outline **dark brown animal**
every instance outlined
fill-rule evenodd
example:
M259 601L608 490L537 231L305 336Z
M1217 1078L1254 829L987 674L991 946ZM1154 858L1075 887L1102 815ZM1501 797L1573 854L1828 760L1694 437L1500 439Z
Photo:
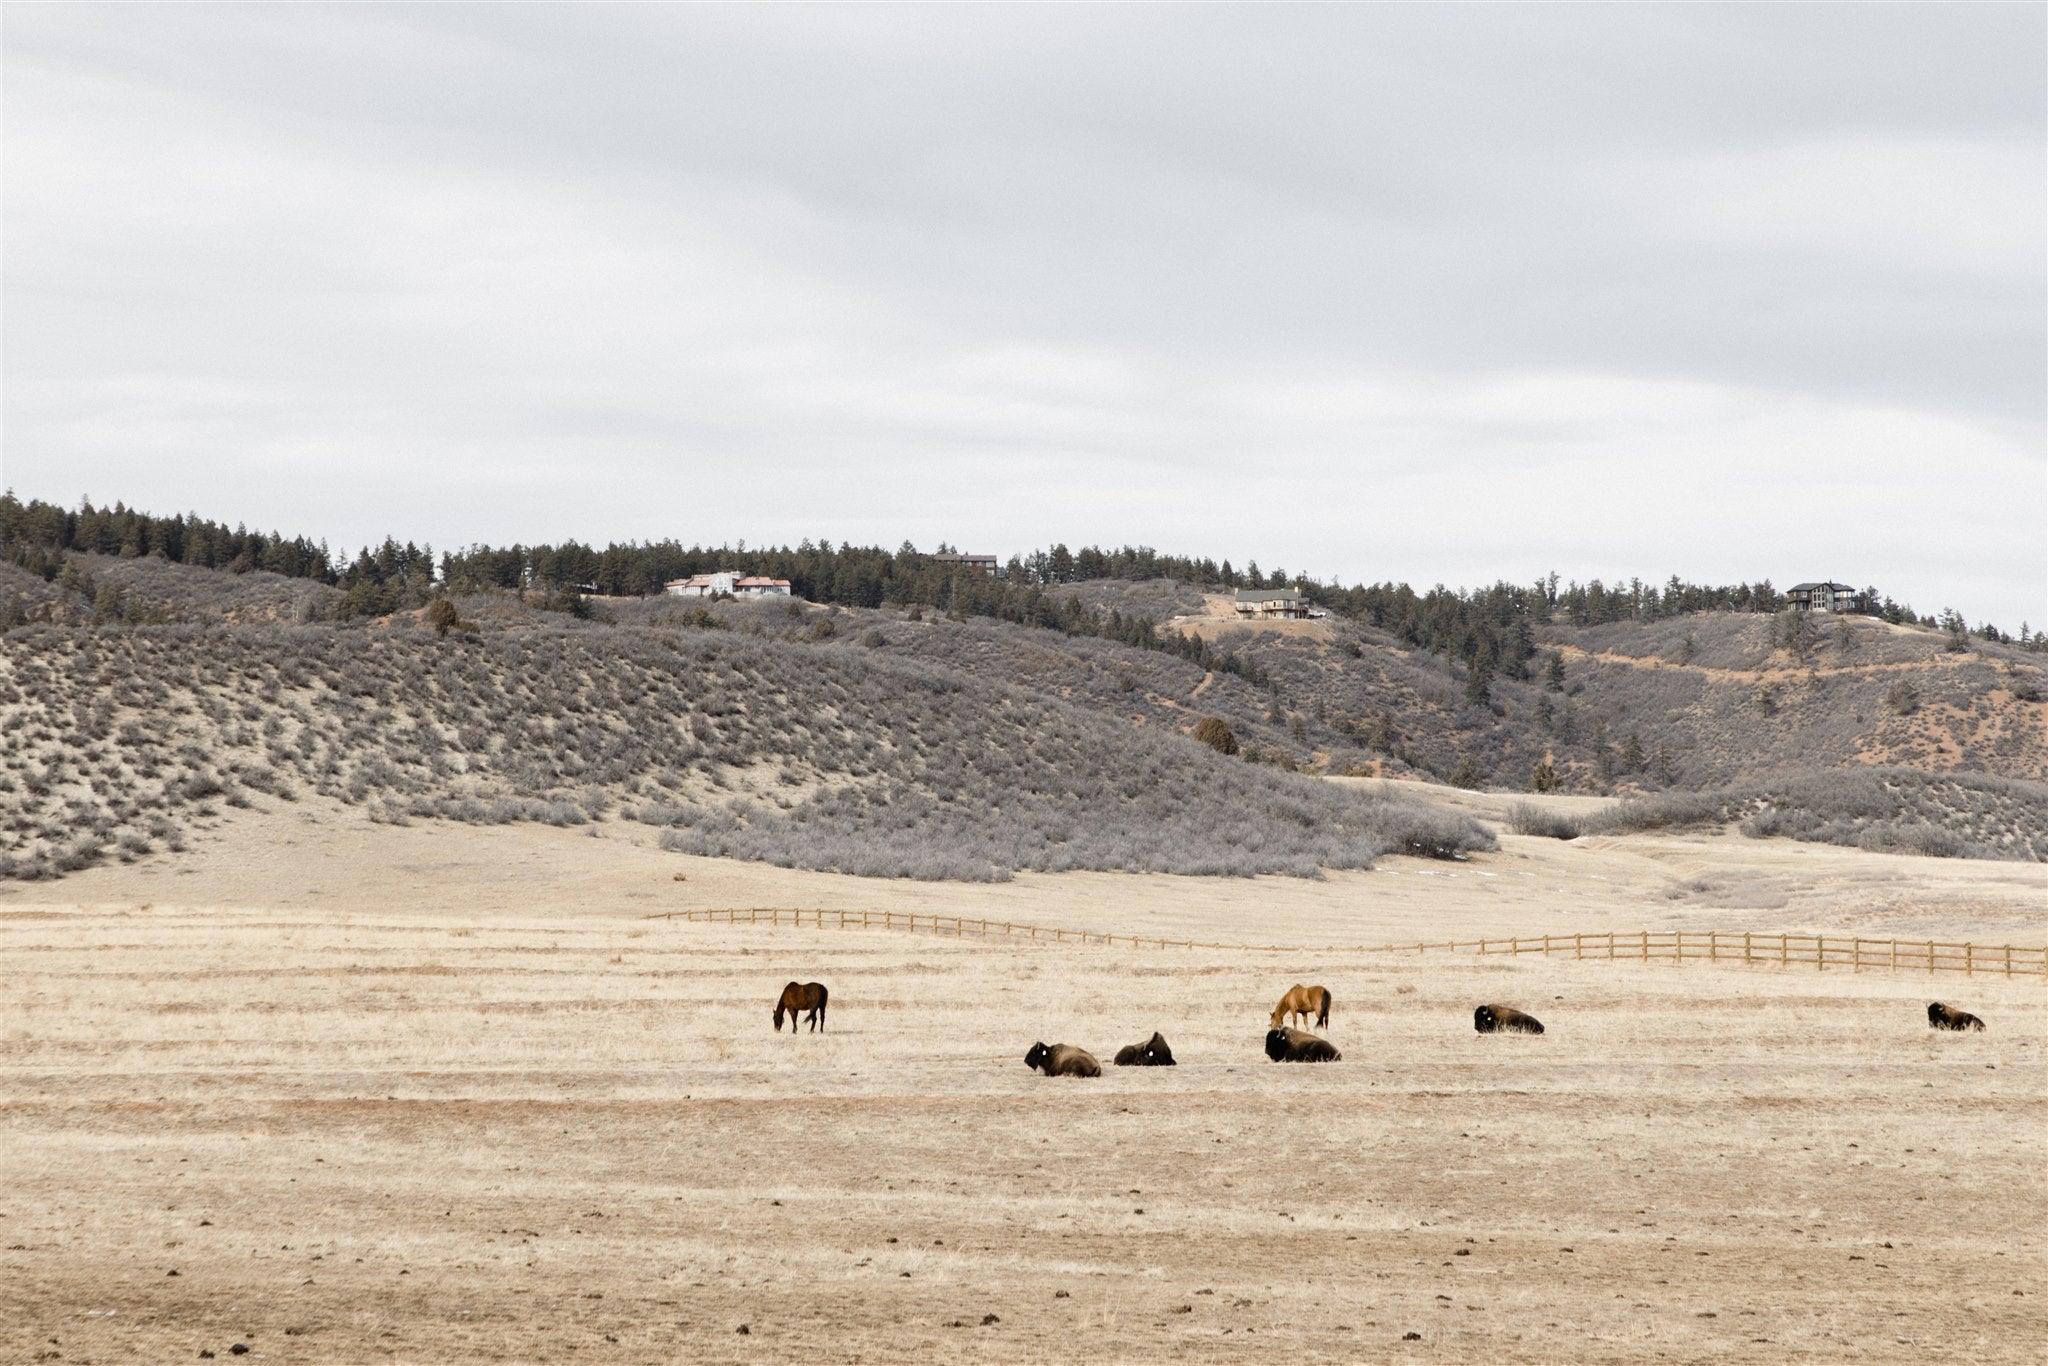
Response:
M1943 1030L1962 1031L1968 1030L1983 1031L1986 1027L1980 1018L1967 1012L1957 1010L1939 1002L1928 1004L1927 1013L1930 1027Z
M1084 1049L1064 1044L1049 1045L1037 1041L1025 1055L1026 1067L1042 1070L1046 1076L1101 1077L1101 1068L1096 1059Z
M1341 1053L1327 1041L1315 1035L1290 1027L1269 1029L1265 1041L1265 1051L1270 1060L1277 1062L1335 1062L1341 1060Z
M1156 1031L1146 1042L1127 1046L1119 1050L1114 1059L1115 1066L1172 1066L1177 1065L1166 1040Z
M776 1032L781 1030L785 1012L789 1015L792 1033L797 1032L799 1027L799 1015L808 1012L804 1017L810 1022L814 1032L823 1031L828 995L827 987L815 982L802 984L792 981L786 985L774 1010L773 1017Z
M1545 1027L1535 1018L1510 1006L1484 1003L1476 1008L1474 1014L1474 1029L1480 1033L1503 1032L1520 1032L1541 1035Z
M1313 1014L1317 1028L1327 1027L1332 998L1330 992L1323 986L1305 986L1297 984L1286 993L1272 1012L1269 1025L1276 1028L1281 1026L1284 1018L1292 1014L1299 1022L1304 1022Z

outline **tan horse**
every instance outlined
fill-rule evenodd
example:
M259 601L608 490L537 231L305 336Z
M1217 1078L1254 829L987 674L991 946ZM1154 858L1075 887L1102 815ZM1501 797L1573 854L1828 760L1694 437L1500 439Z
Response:
M805 1012L814 1032L823 1031L828 995L827 989L820 983L801 984L791 981L784 989L774 1011L773 1018L776 1031L780 1031L785 1013L789 1014L792 1033L797 1032L800 1022L798 1017Z
M1314 1015L1316 1027L1327 1027L1332 998L1329 991L1323 986L1304 986L1296 983L1282 998L1271 1014L1270 1025L1275 1028L1280 1027L1284 1019L1290 1014L1303 1021Z

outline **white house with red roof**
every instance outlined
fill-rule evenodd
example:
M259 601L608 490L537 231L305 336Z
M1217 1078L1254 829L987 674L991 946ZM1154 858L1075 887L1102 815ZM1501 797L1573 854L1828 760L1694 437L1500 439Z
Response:
M790 580L743 574L738 571L723 571L670 581L664 585L668 595L707 597L722 594L738 597L791 596Z

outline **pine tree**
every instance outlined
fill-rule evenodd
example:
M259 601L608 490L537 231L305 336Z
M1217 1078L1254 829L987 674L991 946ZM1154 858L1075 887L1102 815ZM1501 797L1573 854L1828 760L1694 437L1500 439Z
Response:
M426 615L427 622L434 630L437 636L445 638L450 629L457 627L460 623L459 612L452 600L445 596L437 596L429 605Z

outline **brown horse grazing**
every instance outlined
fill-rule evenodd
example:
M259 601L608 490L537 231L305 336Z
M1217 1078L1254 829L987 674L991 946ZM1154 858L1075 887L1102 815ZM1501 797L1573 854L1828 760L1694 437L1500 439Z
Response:
M1332 998L1330 992L1323 986L1305 986L1297 984L1286 993L1271 1014L1270 1025L1277 1029L1288 1015L1292 1015L1301 1023L1313 1014L1317 1028L1327 1027Z
M1972 1030L1983 1031L1985 1026L1982 1020L1973 1014L1955 1009L1939 1002L1928 1004L1927 1012L1930 1028L1958 1031Z
M811 1023L814 1032L823 1030L828 996L827 987L815 982L802 984L792 981L786 985L774 1010L773 1017L776 1032L781 1030L785 1012L789 1015L792 1032L797 1032L800 1023L798 1017L806 1012L805 1018Z
M1521 1032L1541 1035L1545 1027L1535 1018L1509 1006L1487 1003L1476 1008L1474 1014L1475 1030L1480 1033L1501 1032Z
M1096 1059L1084 1049L1064 1044L1049 1045L1037 1041L1026 1054L1025 1060L1027 1067L1041 1070L1048 1076L1066 1076L1092 1078L1101 1077L1101 1068Z
M1341 1053L1332 1045L1319 1037L1291 1027L1270 1029L1265 1040L1265 1051L1270 1060L1276 1062L1341 1062Z
M1120 1066L1172 1066L1177 1065L1169 1046L1161 1034L1155 1032L1145 1043L1126 1046L1115 1055L1114 1064Z

